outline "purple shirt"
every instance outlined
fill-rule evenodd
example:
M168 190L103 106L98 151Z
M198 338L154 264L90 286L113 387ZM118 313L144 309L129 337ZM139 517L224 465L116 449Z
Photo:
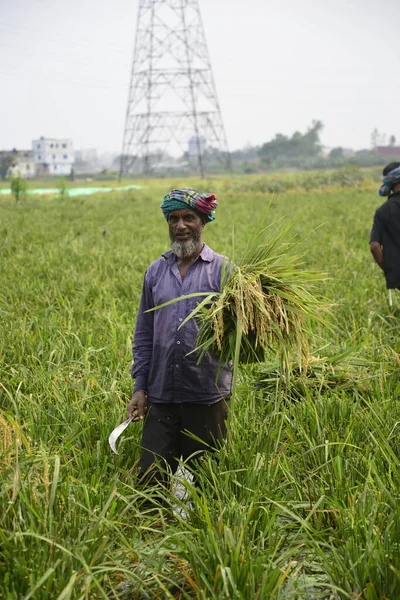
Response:
M205 297L201 296L183 300L149 313L145 311L177 297L197 292L205 292L220 291L221 269L224 257L216 253L204 244L202 251L196 260L190 267L183 281L179 272L176 256L172 251L165 252L162 257L151 264L145 274L141 300L134 334L133 353L134 362L131 373L135 380L135 390L146 389L148 401L156 403L214 403L229 395L231 390L231 372L226 364L219 364L219 359L206 354L198 366L196 353L189 354L196 346L198 327L193 318L179 329L180 325L190 313Z

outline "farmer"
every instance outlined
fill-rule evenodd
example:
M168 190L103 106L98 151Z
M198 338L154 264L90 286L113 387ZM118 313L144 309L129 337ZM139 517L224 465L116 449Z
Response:
M379 191L379 195L384 197L388 196L388 199L376 210L370 237L370 248L376 262L384 272L386 280L386 286L389 290L397 288L400 288L400 162L392 162L383 169L383 183Z
M163 483L168 483L168 474L177 470L179 458L195 460L207 448L216 448L224 439L226 432L227 403L231 388L231 372L226 364L220 364L218 358L207 355L197 365L196 340L198 328L194 318L184 323L186 318L204 297L198 296L179 301L151 312L145 311L182 296L200 292L219 292L223 258L202 242L202 233L206 224L215 220L214 213L218 201L214 194L201 194L193 189L177 189L164 196L161 208L168 224L171 248L148 267L145 276L134 336L132 376L135 380L134 393L127 409L127 417L135 415L134 420L145 420L142 434L139 479L146 484L152 480Z

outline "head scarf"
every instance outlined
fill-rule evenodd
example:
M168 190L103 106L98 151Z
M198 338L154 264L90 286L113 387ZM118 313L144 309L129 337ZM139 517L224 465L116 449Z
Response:
M168 220L170 212L189 208L196 210L205 215L207 222L210 222L215 220L214 212L217 207L217 199L215 195L210 193L201 194L196 190L188 188L183 188L181 189L173 190L166 195L165 196L161 205L160 206L166 219Z
M389 196L393 186L397 183L400 183L400 166L392 170L385 176L383 178L383 183L379 190L379 196Z

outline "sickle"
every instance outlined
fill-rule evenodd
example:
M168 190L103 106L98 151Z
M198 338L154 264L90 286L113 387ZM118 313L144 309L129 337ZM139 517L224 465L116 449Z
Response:
M118 438L129 425L136 415L134 414L114 429L111 434L110 434L108 439L110 446L112 450L115 454L119 454L116 448L116 443Z

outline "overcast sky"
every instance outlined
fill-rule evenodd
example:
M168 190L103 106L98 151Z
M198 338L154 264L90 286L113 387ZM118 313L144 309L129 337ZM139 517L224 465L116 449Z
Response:
M234 150L249 144L262 144L279 132L290 136L295 130L304 131L314 118L323 121L322 141L327 147L342 146L356 149L369 147L372 130L376 127L383 134L394 134L400 144L398 49L397 32L400 14L400 0L234 0L199 0L218 93L230 148ZM75 149L96 147L99 151L121 151L137 12L139 0L0 0L0 148L31 148L31 140L42 136L72 138Z

